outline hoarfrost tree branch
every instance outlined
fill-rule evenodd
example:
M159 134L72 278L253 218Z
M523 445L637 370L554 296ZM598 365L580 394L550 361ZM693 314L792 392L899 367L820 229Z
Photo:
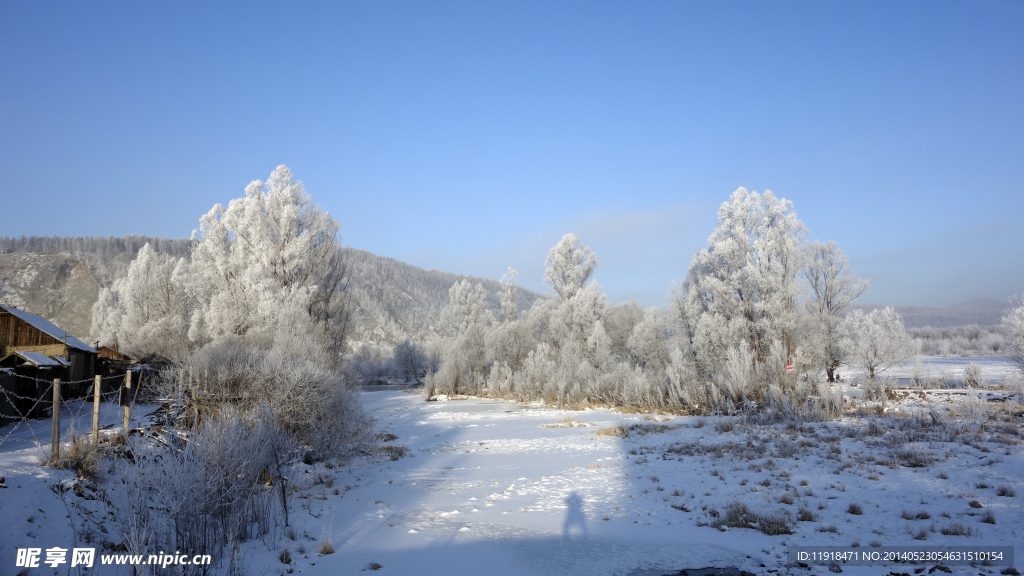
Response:
M804 253L805 266L803 272L811 297L807 304L813 327L810 343L827 375L828 382L835 382L834 371L846 358L839 326L848 306L868 288L868 281L855 277L851 272L848 259L835 242L822 243L815 241L805 246Z

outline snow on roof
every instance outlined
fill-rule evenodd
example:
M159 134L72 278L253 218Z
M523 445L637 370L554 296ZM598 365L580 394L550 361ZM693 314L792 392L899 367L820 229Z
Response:
M31 363L39 367L60 367L64 365L63 363L51 358L40 352L20 351L15 351L14 354Z
M50 336L62 341L66 338L66 343L69 347L93 353L98 352L80 340L69 335L62 329L50 322L37 315L26 312L6 305L0 304L0 308L8 312L43 332Z

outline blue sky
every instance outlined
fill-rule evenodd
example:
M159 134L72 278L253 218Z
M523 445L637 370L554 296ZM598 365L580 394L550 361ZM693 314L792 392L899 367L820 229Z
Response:
M598 279L612 300L659 305L714 228L717 208L739 185L791 199L814 240L835 240L849 254L855 271L873 281L862 303L944 305L975 297L1005 298L1024 289L1024 5L1018 2L247 2L51 2L8 0L0 3L0 188L4 216L0 235L188 235L211 205L239 197L245 185L285 163L341 224L344 243L429 268L499 278L509 265L520 270L522 284L541 291L545 253L566 232L575 232L599 257Z

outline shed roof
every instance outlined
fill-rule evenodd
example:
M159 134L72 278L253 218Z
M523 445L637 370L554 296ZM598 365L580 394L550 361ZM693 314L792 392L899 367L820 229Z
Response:
M15 351L13 354L30 363L38 367L63 367L64 364L40 352L20 351Z
M66 338L66 343L68 347L74 348L95 354L97 351L80 340L71 336L65 331L52 323L35 314L32 314L6 305L0 304L0 308L10 313L48 335L62 341Z

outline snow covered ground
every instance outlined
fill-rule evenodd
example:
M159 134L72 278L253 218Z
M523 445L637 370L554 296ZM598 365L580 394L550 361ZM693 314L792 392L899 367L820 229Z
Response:
M834 422L750 426L734 418L699 418L615 413L607 410L568 411L482 399L425 402L420 395L391 390L363 393L361 399L381 430L396 436L385 444L407 448L403 458L365 460L340 468L301 465L292 478L298 490L291 497L292 532L281 526L268 538L246 543L250 574L358 574L379 567L379 574L611 575L658 574L702 567L734 567L752 573L828 574L828 567L786 567L786 548L791 545L995 545L1019 546L1024 539L1022 430L1024 407L1014 402L988 402L985 429L954 432L958 406L913 398L892 416L850 416ZM102 532L104 508L88 489L75 491L72 473L38 467L40 451L26 442L0 445L0 471L8 488L0 489L0 573L15 574L16 548L82 545L85 521L73 535L69 522L71 514L91 517L93 546L117 536ZM911 567L843 567L848 574L911 573ZM950 566L954 574L999 574L1003 567ZM774 514L789 533L769 535L760 531ZM318 554L324 534L330 534L335 553L325 556ZM27 574L69 573L66 566L33 568ZM60 481L73 488L66 492L67 506L50 487ZM746 518L727 515L739 503L748 508ZM39 422L36 435L47 439L49 422ZM90 573L118 574L110 565ZM287 565L279 559L286 547L292 560Z

